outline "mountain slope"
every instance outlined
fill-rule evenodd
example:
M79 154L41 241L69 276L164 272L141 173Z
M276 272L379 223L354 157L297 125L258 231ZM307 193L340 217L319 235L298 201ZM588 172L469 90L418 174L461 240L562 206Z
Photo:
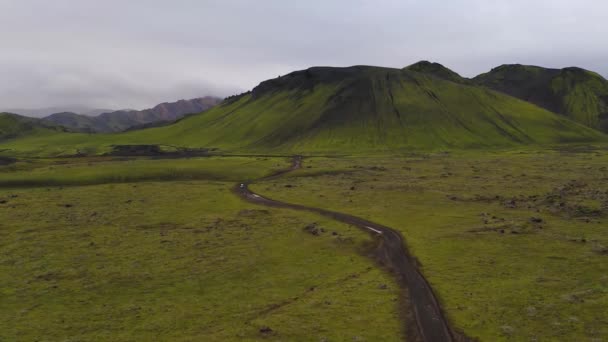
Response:
M221 102L221 99L213 97L205 97L188 100L182 100L171 103L163 103L158 105L153 108L139 111L131 110L125 110L106 113L93 117L66 112L53 114L43 119L57 125L61 125L74 130L78 130L84 132L119 132L139 126L143 126L160 122L171 122L181 118L187 114L199 113L205 111Z
M427 61L421 61L404 68L406 70L432 75L436 77L458 83L462 83L465 84L470 83L470 80L464 78L457 73L446 67L438 63L431 62Z
M33 118L25 117L20 115L7 113L0 113L0 141L9 140L31 135L44 136L52 135L61 132L66 132L63 128L50 125L42 120Z
M608 132L608 81L598 74L580 68L550 69L535 66L513 65L504 65L493 69L489 72L478 76L472 80L476 83L500 91L523 100L528 101L554 112L564 115L578 122L593 128Z
M53 114L46 117L42 120L58 125L69 128L76 131L83 132L112 132L114 129L109 126L108 123L95 117L88 116L69 112L62 112Z
M4 146L17 150L48 151L50 145L53 151L86 151L90 153L106 152L114 144L161 144L174 146L216 148L227 151L326 152L340 153L402 149L427 149L501 147L578 142L597 142L607 140L603 134L531 104L485 88L455 83L421 73L405 70L363 66L345 68L318 67L292 73L282 77L263 82L249 93L228 100L204 113L188 117L168 126L108 135L59 134L51 138L18 139Z

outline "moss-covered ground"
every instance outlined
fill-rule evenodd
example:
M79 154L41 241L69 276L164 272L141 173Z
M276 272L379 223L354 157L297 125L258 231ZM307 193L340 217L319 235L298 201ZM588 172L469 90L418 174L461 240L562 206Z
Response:
M279 179L254 185L252 190L275 199L350 213L401 230L411 251L419 260L421 268L440 298L448 317L456 328L483 341L519 340L600 341L608 338L608 188L608 153L604 150L562 150L440 153L421 153L395 157L309 158L304 160L304 168Z
M269 340L287 341L398 340L403 336L398 300L399 290L388 273L378 267L368 255L373 244L369 235L354 228L305 213L259 207L242 201L231 192L235 179L252 179L289 165L287 159L243 158L232 157L223 159L208 158L188 160L140 160L82 159L22 161L0 169L0 341L198 341Z

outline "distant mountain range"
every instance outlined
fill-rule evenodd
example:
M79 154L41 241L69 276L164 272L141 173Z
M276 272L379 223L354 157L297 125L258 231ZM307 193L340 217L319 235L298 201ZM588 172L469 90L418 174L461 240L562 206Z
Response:
M189 114L201 113L220 103L222 99L215 97L204 97L188 100L180 100L176 102L159 104L153 108L139 111L135 110L123 110L105 113L100 114L96 116L90 116L67 112L55 113L41 119L53 124L65 127L73 131L105 133L118 132L139 127L139 126L146 127L150 125L159 125L173 122Z
M38 118L49 116L50 114L57 113L67 112L76 113L88 116L95 116L99 115L103 113L112 112L116 109L106 109L92 108L80 105L73 105L71 106L50 107L44 108L38 108L34 109L30 108L3 108L2 107L0 111L5 112L16 114L29 117Z
M505 147L570 143L608 143L606 120L608 116L608 82L598 74L578 68L550 69L518 65L505 65L471 79L465 78L439 64L424 61L399 69L370 66L334 67L313 67L262 82L250 92L231 97L204 113L192 115L162 127L133 130L110 135L75 134L63 131L57 125L92 131L112 132L129 128L159 126L159 122L173 121L184 113L199 113L218 103L219 99L208 98L160 105L147 111L121 111L92 118L62 113L34 122L10 116L4 116L5 125L0 120L0 150L38 154L92 154L107 153L116 145L158 145L191 148L215 148L226 151L300 153L314 152L333 153L398 150Z

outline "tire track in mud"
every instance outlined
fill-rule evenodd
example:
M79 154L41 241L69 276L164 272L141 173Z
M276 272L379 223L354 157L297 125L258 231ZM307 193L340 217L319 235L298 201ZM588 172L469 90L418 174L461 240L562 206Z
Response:
M408 341L440 342L465 341L469 339L452 331L430 286L418 269L414 259L405 247L404 241L400 233L388 227L354 216L324 209L282 202L265 197L253 192L248 188L249 182L237 184L234 190L238 195L247 201L267 206L313 212L341 222L356 226L367 231L375 236L379 242L378 249L382 260L390 266L397 277L398 282L406 291L401 295L409 301L408 317L415 317L416 325L415 332L406 325L411 322L405 322L408 333ZM300 168L302 164L302 156L295 156L289 169L279 171L271 175L257 180L258 181L273 179Z

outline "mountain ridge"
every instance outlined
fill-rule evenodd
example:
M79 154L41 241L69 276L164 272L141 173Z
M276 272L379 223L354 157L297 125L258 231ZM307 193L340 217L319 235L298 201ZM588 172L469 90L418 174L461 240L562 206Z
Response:
M608 132L608 81L600 74L584 69L576 67L569 67L560 69L546 68L537 66L517 64L507 64L494 68L488 72L477 76L472 79L474 83L493 89L535 104L546 109L570 118L589 127Z
M312 67L262 82L249 92L230 98L204 113L186 117L170 125L114 134L90 134L58 133L49 138L25 137L0 146L17 151L27 151L31 153L92 154L108 153L116 145L156 145L174 148L199 148L219 150L228 153L236 152L327 153L355 153L363 151L426 150L480 148L500 148L569 143L588 143L605 142L608 136L533 104L473 83L456 82L421 71L360 65L349 67Z
M47 116L41 119L49 122L66 127L72 130L91 133L110 133L123 131L137 127L142 126L152 125L157 122L172 122L185 116L183 115L203 112L216 105L221 102L221 98L207 96L206 97L196 98L188 100L179 100L175 102L166 102L159 104L152 108L143 110L122 110L106 113L102 113L93 117L69 112L57 113Z

